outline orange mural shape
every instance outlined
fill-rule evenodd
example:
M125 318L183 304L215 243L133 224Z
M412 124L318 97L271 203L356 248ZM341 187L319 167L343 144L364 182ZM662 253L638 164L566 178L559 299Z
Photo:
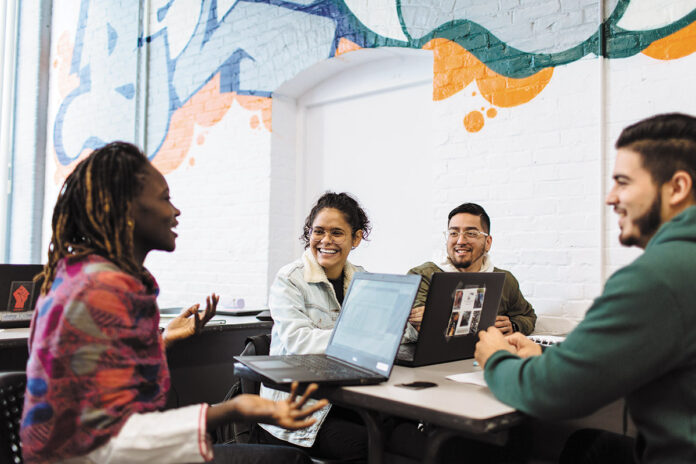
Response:
M79 86L79 77L75 74L70 74L71 63L74 46L70 39L70 34L66 31L59 36L57 47L57 58L54 62L54 67L57 67L58 92L62 100L68 96L67 95Z
M164 174L170 173L179 167L186 157L192 143L194 129L194 125L209 127L219 123L235 101L248 111L261 111L261 119L265 127L271 132L271 112L272 102L271 98L239 95L234 92L220 93L220 75L217 74L181 107L172 114L167 135L163 143L153 161L153 165Z
M345 38L341 38L336 48L335 55L336 56L352 51L354 51L362 48L357 44Z
M511 107L520 105L528 102L537 96L549 82L553 74L553 68L547 68L531 76L524 78L510 78L499 74L491 70L471 53L455 42L445 39L438 38L428 42L423 48L432 50L434 59L433 99L437 101L448 98L463 89L475 80L478 88L485 99L492 104L502 107Z
M695 22L668 36L654 42L644 50L642 53L652 58L660 60L672 60L681 58L690 55L696 51L696 22Z
M466 115L463 122L465 127L468 132L476 132L480 131L483 127L485 122L484 117L481 112L477 111L472 111Z

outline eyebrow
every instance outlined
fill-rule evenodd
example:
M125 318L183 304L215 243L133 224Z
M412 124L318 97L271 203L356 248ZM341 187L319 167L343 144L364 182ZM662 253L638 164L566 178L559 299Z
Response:
M624 180L630 180L630 177L623 174L616 174L612 177L615 181Z

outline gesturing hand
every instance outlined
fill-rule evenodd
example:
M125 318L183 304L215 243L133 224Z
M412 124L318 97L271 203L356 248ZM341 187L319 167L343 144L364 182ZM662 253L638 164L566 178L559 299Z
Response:
M310 395L318 388L317 384L310 384L302 396L298 398L297 391L298 385L296 381L292 383L290 395L286 400L274 401L254 395L241 395L232 400L238 413L247 420L275 425L292 430L308 427L314 423L316 419L309 417L315 412L327 405L328 401L324 399L318 401L310 406L304 407Z
M214 293L206 299L206 308L202 315L199 311L200 305L196 304L184 310L175 318L169 323L163 335L165 346L168 347L175 341L187 338L200 332L201 328L215 315L219 297Z

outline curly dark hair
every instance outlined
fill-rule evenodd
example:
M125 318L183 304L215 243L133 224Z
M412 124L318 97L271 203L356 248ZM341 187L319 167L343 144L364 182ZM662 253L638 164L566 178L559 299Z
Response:
M304 242L305 248L309 247L312 224L320 211L325 208L333 208L342 212L351 228L351 235L354 237L357 231L362 231L362 238L367 240L371 229L371 224L365 212L354 198L346 192L338 193L327 191L318 200L305 220L303 232L299 239Z
M124 142L112 142L93 152L78 164L62 185L54 210L52 220L52 235L48 250L48 260L38 278L43 277L42 293L46 294L53 284L57 263L64 257L78 259L89 254L98 254L112 261L122 270L148 283L147 273L134 257L133 231L134 227L132 207L133 200L142 190L143 186L137 175L149 164L149 160L136 145Z

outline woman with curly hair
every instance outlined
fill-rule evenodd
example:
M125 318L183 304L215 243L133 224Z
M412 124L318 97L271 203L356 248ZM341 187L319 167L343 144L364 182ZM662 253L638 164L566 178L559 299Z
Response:
M365 213L356 200L346 193L328 192L321 196L306 218L301 238L306 250L300 259L280 269L270 290L269 307L274 321L270 351L270 355L324 353L342 305L344 296L355 272L365 271L362 267L351 264L348 260L349 255L370 233L370 223ZM284 444L291 443L297 446L309 448L312 455L333 459L365 458L367 451L367 436L366 429L358 415L349 410L329 405L315 413L316 423L305 430L292 432L273 426L263 425L262 437L267 443ZM286 394L279 391L263 388L260 396L277 400L285 398Z

